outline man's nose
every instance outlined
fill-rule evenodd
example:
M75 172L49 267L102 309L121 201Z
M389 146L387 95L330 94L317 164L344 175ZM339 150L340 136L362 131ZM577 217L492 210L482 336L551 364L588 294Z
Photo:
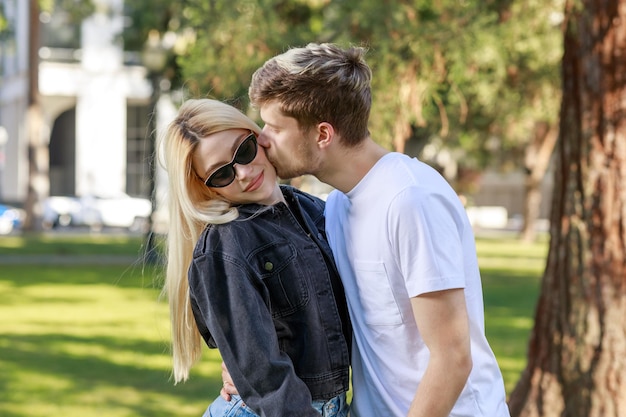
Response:
M269 141L266 134L265 134L263 130L262 130L260 134L258 135L257 140L258 145L259 145L265 148L269 147Z

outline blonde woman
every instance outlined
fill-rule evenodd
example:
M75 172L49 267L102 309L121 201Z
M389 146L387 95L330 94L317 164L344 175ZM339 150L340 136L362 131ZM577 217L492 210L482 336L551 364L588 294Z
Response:
M248 415L271 416L347 416L345 397L349 381L349 344L351 332L343 290L324 232L324 201L288 186L279 186L275 170L256 141L261 129L250 119L234 107L216 100L186 100L162 139L160 159L168 171L170 223L169 227L165 292L169 299L172 327L173 375L176 383L187 380L191 366L200 358L203 340L210 348L218 348L239 394L227 401L218 395L204 416Z

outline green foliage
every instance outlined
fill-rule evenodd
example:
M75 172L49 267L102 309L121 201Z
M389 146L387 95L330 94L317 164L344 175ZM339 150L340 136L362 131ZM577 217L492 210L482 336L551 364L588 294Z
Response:
M469 168L480 169L490 164L498 167L521 166L521 159L535 123L544 122L555 125L560 97L559 64L562 53L560 22L565 0L440 0L341 0L187 0L174 2L167 0L125 0L124 5L127 22L124 34L125 49L141 52L151 31L159 33L172 55L163 75L173 82L173 89L183 86L189 96L209 96L229 101L245 110L247 103L247 89L252 73L270 57L292 46L300 46L312 41L362 45L369 48L368 60L374 72L371 130L375 139L388 148L403 149L407 140L418 150L434 140L449 149ZM93 0L39 0L42 10L60 9L68 12L71 21L80 21L97 9ZM9 29L0 10L0 31Z
M39 0L38 5L41 11L49 12L60 11L67 13L69 22L71 22L75 24L80 22L93 14L96 10L96 6L92 0Z
M533 122L540 120L554 123L558 112L559 88L559 62L561 54L561 35L554 18L562 9L562 2L518 1L428 1L424 0L410 1L397 0L382 2L345 1L340 3L330 26L347 28L336 36L344 41L370 45L369 61L374 71L374 107L372 117L372 130L379 141L389 147L401 147L404 140L427 141L439 137L448 148L458 148L465 154L464 163L481 169L501 153L509 158L527 143Z
M189 25L196 35L196 39L187 54L180 57L179 62L183 70L183 78L185 85L193 96L210 96L221 99L240 100L247 104L247 89L252 73L270 57L281 52L289 45L300 45L316 38L315 32L320 26L321 17L319 9L305 2L277 0L242 0L237 2L229 1L216 1L187 6L186 11Z
M559 64L562 53L561 36L558 18L563 9L563 0L463 0L385 0L238 0L189 0L177 2L162 0L127 0L125 4L132 22L125 34L127 49L140 50L150 29L177 35L170 78L176 78L190 96L208 96L230 101L244 109L247 105L247 89L252 73L270 57L290 47L325 41L366 46L369 50L367 58L374 72L371 129L374 139L389 148L402 149L408 139L414 149L420 149L433 140L453 151L467 168L481 169L490 164L498 167L521 166L521 159L536 122L556 123L560 97Z
M148 35L151 30L155 30L162 34L171 31L178 31L184 23L184 17L183 12L186 1L152 0L124 0L124 14L128 20L123 35L125 49L131 51L141 51L145 45Z
M4 3L0 3L0 34L7 29L8 25L7 18L6 20L4 9Z

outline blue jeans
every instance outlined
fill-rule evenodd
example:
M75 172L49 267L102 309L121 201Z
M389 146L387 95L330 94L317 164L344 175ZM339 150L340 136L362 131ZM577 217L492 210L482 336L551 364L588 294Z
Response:
M245 405L242 400L238 395L233 395L230 402L225 401L221 396L217 397L211 405L207 409L202 417L258 417L258 415ZM319 400L313 401L312 406L324 417L348 417L349 406L348 406L345 393L326 401Z

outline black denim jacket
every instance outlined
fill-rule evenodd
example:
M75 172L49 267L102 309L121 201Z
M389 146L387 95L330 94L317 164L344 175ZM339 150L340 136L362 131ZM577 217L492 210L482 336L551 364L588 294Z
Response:
M323 201L291 187L281 186L288 205L281 203L269 207L253 204L239 207L240 216L237 220L224 224L207 226L197 243L188 275L192 308L199 331L209 347L217 347L244 402L261 416L320 416L311 406L311 400L325 400L347 391L349 382L349 355L351 332L344 292L325 235L323 211Z

